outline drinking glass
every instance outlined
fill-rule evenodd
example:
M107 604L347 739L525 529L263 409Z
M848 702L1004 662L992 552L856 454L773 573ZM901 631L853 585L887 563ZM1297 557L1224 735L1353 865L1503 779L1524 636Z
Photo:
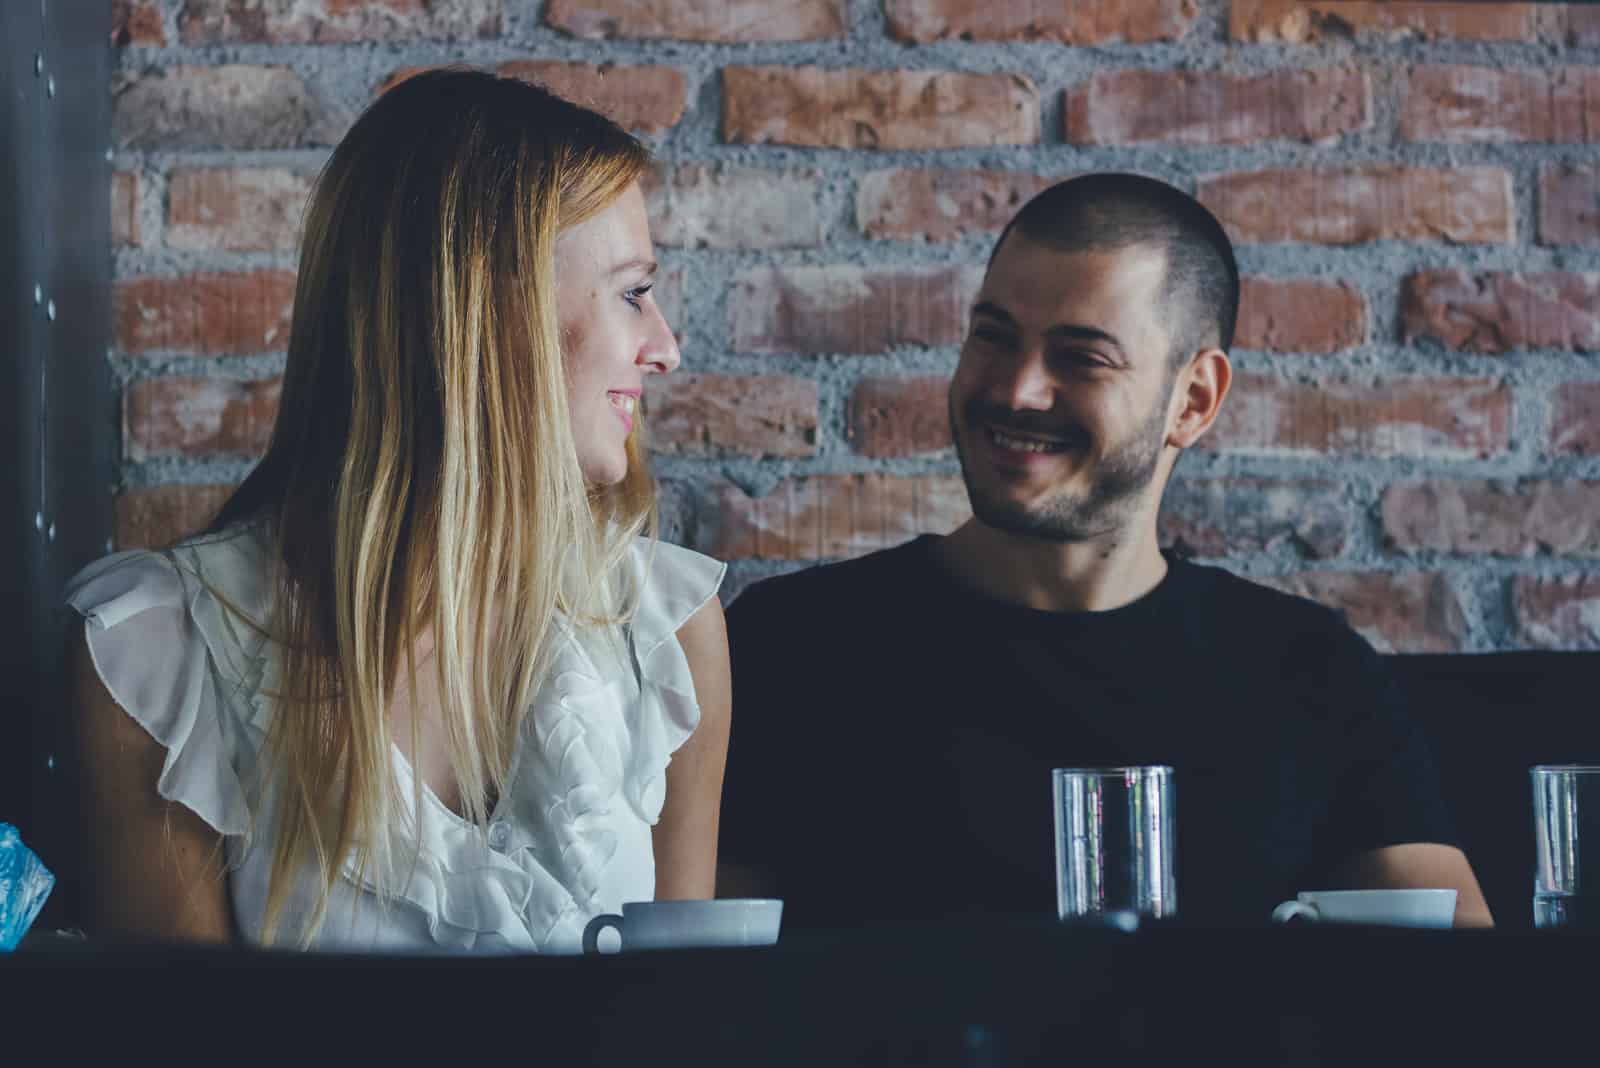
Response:
M1539 765L1531 769L1536 860L1533 906L1535 928L1575 928L1600 926L1600 766L1572 765ZM1585 906L1586 899L1596 899L1596 905Z
M1129 767L1056 769L1052 770L1056 853L1058 916L1063 921L1124 916L1167 918L1177 914L1175 792L1171 766L1135 766Z

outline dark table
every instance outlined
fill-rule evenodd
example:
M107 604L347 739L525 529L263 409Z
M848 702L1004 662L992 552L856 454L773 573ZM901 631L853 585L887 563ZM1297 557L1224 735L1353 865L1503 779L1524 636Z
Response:
M371 1056L385 1047L416 1052L431 1039L484 1053L503 1048L528 1064L941 1065L1079 1064L1086 1057L1115 1057L1116 1063L1293 1065L1600 1062L1600 1047L1584 1034L1600 1016L1592 975L1600 958L1600 938L1574 934L1299 927L1223 930L1149 925L1135 933L1062 927L1047 920L1001 919L914 929L889 926L792 938L766 949L659 952L612 957L483 959L364 957L59 943L36 944L0 960L0 1018L31 1019L70 1006L84 1018L169 1019L223 1023L222 1037L248 1027L255 1047L318 1048L343 1037ZM311 1040L307 1020L324 1021Z

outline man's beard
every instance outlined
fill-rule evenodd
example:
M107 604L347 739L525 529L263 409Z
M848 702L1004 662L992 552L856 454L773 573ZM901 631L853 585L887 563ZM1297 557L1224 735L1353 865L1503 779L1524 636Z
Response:
M960 432L953 435L974 516L984 525L1018 535L1059 542L1082 542L1111 533L1124 526L1142 502L1143 495L1155 479L1164 444L1166 403L1159 399L1143 422L1126 439L1105 455L1089 472L1090 484L1085 490L1056 490L1036 503L1022 504L986 491L977 481ZM1002 411L987 411L975 403L967 404L966 432L982 436L988 423L1025 429L1017 419ZM952 426L959 426L953 399L949 404Z

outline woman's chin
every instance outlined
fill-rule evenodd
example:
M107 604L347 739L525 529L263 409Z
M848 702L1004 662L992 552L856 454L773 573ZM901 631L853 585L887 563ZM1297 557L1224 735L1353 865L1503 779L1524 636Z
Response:
M595 465L584 470L584 477L591 490L598 492L603 492L612 488L619 484L627 477L627 467L625 462L618 465Z

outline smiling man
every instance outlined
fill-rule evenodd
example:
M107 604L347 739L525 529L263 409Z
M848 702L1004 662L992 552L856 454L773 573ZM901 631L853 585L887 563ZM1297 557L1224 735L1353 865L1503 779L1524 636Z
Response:
M1458 925L1490 923L1488 909L1446 814L1428 753L1373 650L1330 610L1163 552L1156 531L1161 499L1178 458L1210 429L1228 396L1239 281L1232 249L1218 222L1190 196L1151 178L1101 173L1058 183L1027 204L997 241L949 390L949 419L974 517L949 536L926 535L894 549L753 584L728 611L737 717L725 786L721 843L726 893L768 891L786 898L785 930L988 912L1052 915L1054 895L1050 768L1168 763L1177 782L1178 913L1185 921L1221 925L1266 923L1274 904L1302 890L1348 887L1455 887Z

